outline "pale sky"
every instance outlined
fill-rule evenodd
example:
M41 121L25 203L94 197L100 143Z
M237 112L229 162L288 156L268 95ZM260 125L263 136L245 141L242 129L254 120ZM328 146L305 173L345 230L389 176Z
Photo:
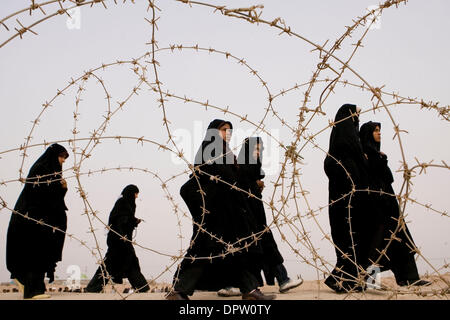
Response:
M79 28L68 28L66 15L57 16L33 28L37 36L28 32L0 48L0 99L2 113L0 119L0 181L17 180L22 158L18 151L3 153L22 145L44 103L86 71L119 60L132 60L150 52L151 26L144 18L151 20L151 12L147 12L147 1L114 5L113 1L104 1L109 5L106 11L101 4L80 8ZM409 0L407 4L385 10L377 26L366 35L350 66L372 86L407 97L437 102L442 107L449 104L450 45L448 40L450 2L443 0ZM279 35L280 31L263 24L258 25L216 13L210 8L167 0L156 2L160 9L156 38L161 49L175 44L217 49L242 59L265 81L271 95L309 81L320 60L312 45L293 36ZM124 186L133 182L141 189L135 214L146 221L137 229L136 242L157 252L136 248L142 271L148 279L158 276L171 261L169 257L186 248L192 232L190 220L181 217L181 228L159 180L149 173L125 170L113 170L79 178L91 205L103 221L107 221L109 213ZM201 51L176 49L157 52L156 59L159 63L158 73L163 90L233 111L256 123L261 120L268 105L268 92L248 68L221 54ZM206 1L233 8L264 4L262 18L271 21L280 16L292 30L314 43L322 45L328 40L327 48L341 36L357 17L365 14L367 7L378 4L373 0L315 1L242 1ZM401 135L406 162L412 167L418 160L450 163L449 125L436 113L412 104L396 106L390 110L396 124L408 132ZM103 140L81 167L81 173L105 168L134 167L155 172L164 180L185 171L186 165L149 143L139 144L134 140ZM214 117L232 121L235 129L232 145L238 146L254 127L240 119L210 108L168 97L165 107L171 131L191 162L208 124ZM104 136L144 137L165 145L168 139L157 95L144 84L127 102L123 110L115 114ZM449 260L450 218L409 202L405 211L409 228L424 257L438 270ZM72 139L78 84L55 100L41 118L31 143ZM302 151L301 181L310 207L315 210L326 205L328 200L328 181L323 170L324 153L308 145ZM78 138L86 138L101 125L108 107L105 91L98 81L91 78L84 86L78 110ZM411 197L442 212L448 212L450 186L447 169L428 168L427 173L414 178ZM64 166L69 188L66 198L69 233L74 234L92 248L95 244L90 233L83 202L77 193L78 182L73 176L74 157L71 153ZM355 103L365 110L371 107L372 93L348 86L338 85L324 105L325 116L316 116L310 124L308 133L313 134L325 128L343 103ZM125 101L139 81L128 64L96 71L111 98L111 109L116 109L118 101ZM398 141L393 139L394 125L385 111L362 113L361 123L371 120L382 123L382 150L389 156L389 163L395 177L394 190L398 192L404 179L399 170L401 157ZM317 278L316 269L294 254L288 244L281 241L280 230L290 242L296 235L292 228L302 228L298 222L273 230L290 276L302 275L306 279ZM97 267L95 258L75 240L66 239L62 261L57 266L57 276L66 279L68 266L77 265L90 278ZM333 265L335 260L333 247L323 236L321 229L329 234L328 213L326 209L317 213L317 222L303 217L302 222L319 254ZM266 188L263 194L265 202L270 200L284 154L272 138L262 135L265 141ZM273 107L290 126L296 127L306 86L273 100ZM5 261L6 233L11 212L4 208L0 213L0 281L10 281ZM270 113L264 122L268 131L287 146L293 140L291 132ZM16 181L0 186L0 195L12 208L23 187ZM335 52L338 58L346 60L364 31L362 27ZM187 179L186 174L169 182L167 188L183 212L188 211L179 194L179 188ZM0 19L29 5L30 1L3 0L0 6ZM35 147L29 150L23 169L25 173L45 148ZM94 224L100 247L106 251L106 232L97 220ZM325 86L322 82L312 90L310 107L315 107ZM315 141L327 151L330 130L325 130ZM28 12L18 17L24 25L44 16L37 10L30 19ZM342 78L360 86L362 82L347 69ZM434 272L429 264L418 258L419 273ZM291 217L297 214L294 201L290 200L284 212ZM0 25L1 43L13 34ZM175 269L171 268L158 279L169 282ZM296 248L307 259L312 259L309 250L301 245ZM305 198L298 197L302 217L306 214ZM18 25L15 17L5 22L11 31ZM148 64L147 77L153 83L154 77L152 65ZM332 67L340 68L340 64L331 58ZM272 221L271 211L266 207L268 221ZM58 7L50 6L46 12L53 13ZM77 145L83 148L88 142L80 140ZM385 102L390 104L393 99L386 95ZM333 73L323 72L322 80ZM177 238L180 231L184 239Z

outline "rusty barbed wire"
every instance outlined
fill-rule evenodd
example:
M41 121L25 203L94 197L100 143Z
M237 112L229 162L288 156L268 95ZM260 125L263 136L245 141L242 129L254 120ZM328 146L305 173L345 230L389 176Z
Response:
M174 255L124 237L121 238L146 251L170 258L171 262L162 268L160 273L151 278L152 282L158 280L180 262L187 250L182 241L184 237L181 227L184 219L198 227L198 233L192 237L191 246L201 232L228 248L222 255L203 257L185 257L194 261L200 259L212 261L246 249L261 238L265 231L276 230L298 260L314 268L318 279L329 272L334 265L319 254L319 249L311 237L312 230L307 228L306 219L312 219L322 238L343 254L335 245L317 218L320 213L334 203L348 198L349 218L352 199L355 193L369 190L357 190L350 174L338 160L334 159L343 169L353 186L352 191L336 200L313 209L308 198L310 193L304 186L300 173L305 166L303 152L309 145L327 156L327 151L316 142L316 138L337 124L329 119L328 125L310 134L313 118L329 116L324 107L337 85L359 89L367 93L373 107L361 112L385 112L392 122L401 157L401 166L397 172L402 174L403 182L399 194L391 194L378 190L369 191L394 197L399 201L400 213L396 229L374 263L376 265L404 226L408 204L420 206L433 213L449 218L448 213L411 197L414 177L427 174L428 169L450 169L444 160L437 164L433 160L422 162L415 158L416 164L408 164L401 138L405 133L389 110L402 105L418 105L420 110L435 112L442 120L449 121L450 105L440 107L439 103L418 98L405 97L395 92L390 93L383 89L384 85L373 86L351 67L352 60L362 45L370 27L375 21L375 15L381 15L383 11L407 3L407 0L388 0L366 14L356 19L336 41L319 45L297 33L282 18L264 19L263 5L256 5L246 8L230 8L205 2L185 0L174 0L191 7L206 7L223 16L278 30L280 36L289 36L294 41L300 40L313 47L312 52L317 52L320 58L310 80L274 94L267 82L244 58L240 58L227 51L196 45L171 44L160 48L156 39L158 16L163 11L156 5L156 1L148 0L147 16L143 17L149 23L152 32L150 41L145 43L152 49L136 59L118 60L86 71L80 76L71 80L49 100L42 104L42 110L34 120L23 145L0 152L0 156L19 152L21 162L18 179L0 180L0 188L15 183L48 183L53 180L46 176L38 177L37 181L28 181L23 176L28 150L39 147L45 147L55 142L64 142L71 146L74 161L73 166L61 172L67 180L75 181L77 192L82 202L89 227L88 232L94 241L94 247L90 247L81 238L66 232L68 238L78 242L96 259L96 263L105 267L100 243L95 233L94 222L100 223L104 229L120 235L99 217L80 178L112 172L125 172L136 171L150 175L157 180L171 206L177 222L180 245L179 253ZM284 151L280 172L272 183L273 191L268 200L258 198L251 193L203 171L202 165L194 166L186 157L174 139L166 103L171 99L199 108L216 110L254 128L253 134L264 133ZM244 68L263 86L267 96L267 103L263 117L257 121L247 114L243 115L214 103L212 98L205 101L172 91L162 83L158 70L160 66L156 56L165 53L182 54L186 51L222 55L229 63L234 62ZM179 203L179 197L171 194L170 183L185 178L190 174L197 180L203 204L203 218L206 213L204 193L199 182L200 173L243 193L248 197L257 198L271 211L272 219L267 229L231 243L227 243L205 229L203 221L196 223ZM185 164L187 169L164 178L154 171L130 165L83 171L84 162L93 156L95 148L103 141L110 141L114 143L133 142L146 148L152 145L159 151L171 153ZM162 123L167 137L165 142L129 135L105 135L108 126L119 111L126 110L126 106L144 87L157 97L155 107L161 110ZM69 15L68 11L76 7L84 6L88 7L101 6L107 9L108 0L79 1L53 0L37 3L33 0L29 6L0 20L8 37L0 43L1 48L18 38L25 40L24 34L30 33L37 36L36 26L58 15ZM72 137L32 144L33 134L40 124L42 115L71 89L76 89L73 117ZM81 132L78 127L82 98L90 80L95 80L105 94L106 106L103 122L88 135L78 136ZM117 101L117 107L113 107L112 96L107 87L107 81L99 73L111 68L127 65L138 80L125 99ZM432 296L448 298L450 284L444 273L449 271L448 264L436 268L415 245L412 249L433 271L433 276L437 276L443 283L439 289L399 289L395 287L383 288L390 292L389 299L412 292L419 296ZM306 86L299 104L296 124L282 117L273 104L281 97L292 93ZM265 124L269 114L292 134L292 141L284 143L272 135ZM6 202L0 193L0 211L18 215L59 232L64 231L15 211ZM347 59L341 58L335 54L361 29L362 34L348 46L354 47ZM46 16L26 25L19 20L21 15L28 14L33 18L39 12ZM320 83L326 86L318 95L318 104L312 104L313 91ZM360 270L360 277L352 280L359 284L368 273L352 261ZM342 78L347 70L360 82L351 82ZM17 23L13 28L8 25L13 17ZM104 278L114 285L110 275L106 273ZM123 295L116 291L124 300L134 293ZM350 291L347 296L354 296L354 292ZM321 76L328 71L331 75ZM306 209L301 208L301 200ZM318 294L321 287L318 281Z

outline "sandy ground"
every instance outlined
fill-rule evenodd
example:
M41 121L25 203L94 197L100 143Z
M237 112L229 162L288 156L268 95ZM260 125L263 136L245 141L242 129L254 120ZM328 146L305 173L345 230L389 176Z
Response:
M337 294L323 284L323 281L305 281L301 286L282 294L278 290L278 286L265 286L260 289L265 293L277 294L277 300L377 300L387 300L391 299L402 300L450 300L450 274L446 274L442 278L436 277L426 277L422 278L433 282L432 286L424 287L400 287L395 284L395 280L391 278L382 278L382 285L387 287L387 290L368 289L363 293ZM123 299L136 300L163 300L166 293L161 291L169 289L165 285L151 286L151 292L145 293L123 293L124 289L129 288L129 284L115 285L115 292L110 284L106 288L105 293L92 293L64 292L64 285L62 283L46 285L48 292L51 296L50 300L119 300ZM23 295L17 291L17 287L12 284L4 284L0 286L0 300L21 300ZM241 300L241 297L229 297L227 298L219 297L216 292L210 292L198 291L190 298L193 300ZM86 285L82 283L81 285L82 289Z

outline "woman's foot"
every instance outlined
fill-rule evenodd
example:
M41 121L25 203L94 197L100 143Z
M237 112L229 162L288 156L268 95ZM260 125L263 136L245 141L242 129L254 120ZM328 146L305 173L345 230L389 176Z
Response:
M338 282L332 277L328 277L324 282L324 284L334 291L339 294L353 292L361 292L365 290L367 286L363 285L359 285L349 281L343 281L342 284Z
M19 292L22 293L24 292L24 285L16 278L14 279L13 279L18 288Z
M429 286L433 283L432 282L424 280L419 279L417 280L407 280L399 281L397 284L400 286Z
M303 283L303 279L299 278L301 279L294 280L289 278L288 280L279 286L279 290L281 294L282 293L286 292L291 289L295 288L299 286Z
M222 289L220 289L217 293L218 295L222 297L240 296L242 295L239 288L231 287L226 287Z
M266 295L262 293L259 289L255 289L251 291L251 292L243 294L242 297L243 300L272 300L276 298L276 295Z
M47 299L51 298L51 296L47 294L39 294L35 295L32 297L28 299L25 300L28 300L30 299L33 300Z
M24 294L24 300L33 300L48 299L52 297L48 294L45 294L45 292L37 292L29 294L26 297Z
M346 291L343 287L343 286L338 283L338 282L331 277L328 277L324 282L324 284L328 286L331 289L337 293L345 293Z
M168 300L190 300L188 296L187 295L176 291L173 291L166 295L165 299Z

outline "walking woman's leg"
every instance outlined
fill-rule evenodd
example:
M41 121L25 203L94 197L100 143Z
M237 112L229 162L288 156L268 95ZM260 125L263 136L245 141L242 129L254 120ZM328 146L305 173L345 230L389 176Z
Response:
M44 272L34 271L29 271L25 273L24 278L24 299L29 299L34 297L45 293L45 287L44 278L45 274Z
M103 280L103 275L105 272L102 273L103 265L99 266L94 275L88 284L85 290L87 292L97 293L102 291L103 289L104 282L107 283L107 279Z
M137 268L133 268L129 273L128 275L128 279L130 283L134 290L138 292L146 292L150 290L150 288L147 281L141 272L141 271L138 265Z
M205 266L205 261L200 261L193 263L186 260L182 262L179 274L175 277L174 282L174 290L179 293L189 296L193 295L195 290L195 286L203 274Z

